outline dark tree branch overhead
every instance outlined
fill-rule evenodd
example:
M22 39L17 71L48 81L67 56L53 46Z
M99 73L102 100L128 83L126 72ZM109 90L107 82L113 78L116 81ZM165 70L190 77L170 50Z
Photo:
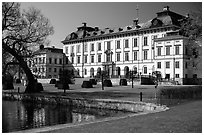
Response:
M38 10L32 7L27 10L28 11L24 10L21 14L20 8L20 4L19 3L9 2L3 2L2 5L2 48L7 52L11 54L19 63L21 67L24 71L27 77L28 81L28 85L26 89L26 92L37 92L34 81L34 77L27 64L25 60L29 55L32 55L32 47L44 44L46 41L47 36L48 36L54 33L53 27L51 25L48 19L41 14L40 10Z

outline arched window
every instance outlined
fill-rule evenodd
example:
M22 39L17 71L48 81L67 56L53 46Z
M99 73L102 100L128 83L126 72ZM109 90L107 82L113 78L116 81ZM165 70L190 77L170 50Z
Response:
M137 74L137 67L134 67L133 69L133 73L136 74Z
M94 76L94 68L91 68L90 71L90 76Z
M120 67L116 67L116 75L118 76L122 74L120 73L121 71Z
M129 67L127 66L125 66L124 71L124 75L127 76L128 76L129 72Z
M97 72L97 74L101 74L101 69L102 68L98 67Z

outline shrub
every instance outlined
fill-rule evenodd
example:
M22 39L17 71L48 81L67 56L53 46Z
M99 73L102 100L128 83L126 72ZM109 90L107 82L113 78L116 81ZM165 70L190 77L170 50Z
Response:
M37 83L37 87L38 91L43 91L44 90L42 84L41 83Z
M122 86L127 86L127 80L125 79L120 79L119 85Z
M152 79L151 78L141 77L141 85L154 85L154 83Z
M65 83L63 86L63 83L58 83L58 87L57 85L58 89L69 89L69 87L68 83Z
M58 87L58 85L60 82L61 81L56 81L55 86L56 87Z
M163 87L159 89L159 94L163 96L168 99L187 99L192 98L190 99L194 98L198 99L202 97L202 86L170 86L168 87Z
M56 84L56 79L51 79L50 82L50 84Z
M92 83L89 81L83 81L82 85L80 86L83 88L93 88Z
M112 83L111 80L104 80L104 84L103 82L104 87L112 87Z
M93 85L97 85L97 80L95 79L89 79L89 80L92 84Z

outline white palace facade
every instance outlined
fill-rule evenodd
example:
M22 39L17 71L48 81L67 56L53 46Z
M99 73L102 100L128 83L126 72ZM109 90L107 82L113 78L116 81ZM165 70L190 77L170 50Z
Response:
M133 74L142 75L152 75L153 72L158 71L160 72L162 78L178 80L182 85L182 79L188 77L193 77L193 72L188 72L186 63L186 50L185 46L186 38L182 36L178 35L178 33L180 26L180 21L185 17L181 15L171 11L167 5L161 12L158 12L156 17L144 23L139 23L139 19L133 20L133 24L128 26L115 28L107 28L101 29L97 27L92 27L86 26L86 22L82 27L78 27L77 31L70 33L65 39L62 43L64 44L63 51L68 59L70 63L65 66L70 70L74 70L75 74L81 77L86 77L95 76L99 72L103 70L107 71L111 77L122 77L126 75L130 70L135 72Z

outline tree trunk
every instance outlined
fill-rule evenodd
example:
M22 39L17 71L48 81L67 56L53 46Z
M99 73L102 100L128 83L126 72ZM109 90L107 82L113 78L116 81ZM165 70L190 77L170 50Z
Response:
M32 73L30 69L27 65L27 64L24 60L22 56L18 55L18 53L16 53L16 51L12 49L3 42L2 43L3 50L4 49L12 55L18 60L19 64L24 71L26 75L28 82L27 86L25 90L26 93L33 93L40 92L40 91L37 86L37 82L36 82Z

